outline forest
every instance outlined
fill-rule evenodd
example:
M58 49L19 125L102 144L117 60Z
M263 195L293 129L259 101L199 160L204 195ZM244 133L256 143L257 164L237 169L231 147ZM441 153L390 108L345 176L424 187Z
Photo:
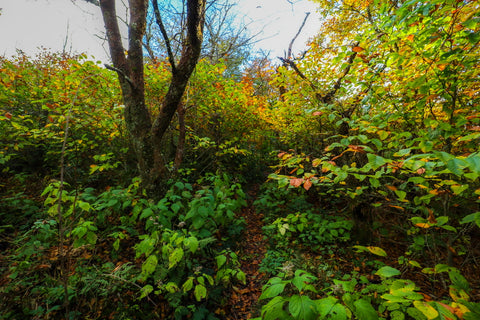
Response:
M215 32L211 17L223 10L204 0L184 0L183 29L171 36L172 22L157 1L130 0L128 47L122 46L113 0L90 1L102 9L112 61L107 66L85 54L69 54L44 50L35 55L0 56L0 319L315 319L480 320L480 3L476 0L313 0L323 17L305 52L293 52L288 48L281 59L249 54L248 35Z

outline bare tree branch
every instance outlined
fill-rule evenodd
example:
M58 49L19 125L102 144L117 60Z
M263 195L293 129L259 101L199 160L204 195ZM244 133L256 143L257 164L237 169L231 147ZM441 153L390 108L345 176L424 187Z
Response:
M289 46L286 58L289 59L292 55L292 47L296 39L300 34L310 14L310 12L307 12L305 17L297 33L292 40L289 45Z
M170 40L162 20L158 6L158 1L156 0L152 0L152 3L157 24L160 29L162 35L165 43L169 59L170 64L172 69L172 73L175 73L176 71L175 59L172 50Z

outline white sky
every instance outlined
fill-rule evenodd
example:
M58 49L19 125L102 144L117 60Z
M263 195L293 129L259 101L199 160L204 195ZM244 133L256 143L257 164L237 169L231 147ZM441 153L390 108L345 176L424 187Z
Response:
M0 18L0 55L12 56L19 49L30 55L34 55L40 46L54 51L84 52L98 60L109 61L106 42L101 39L104 28L99 8L80 0L0 0L0 7L2 11ZM319 27L319 18L315 11L316 5L307 0L246 0L239 0L240 16L244 14L252 34L262 31L258 38L263 40L256 43L257 47L271 52L271 57L283 56L283 52L287 50L290 42L297 32L305 16L305 12L312 12L304 29L295 42L294 53L298 53L305 48L304 44L311 36L315 35Z

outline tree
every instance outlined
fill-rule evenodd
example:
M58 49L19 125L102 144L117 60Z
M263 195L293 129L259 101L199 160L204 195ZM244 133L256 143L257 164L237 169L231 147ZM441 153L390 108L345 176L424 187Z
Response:
M168 90L154 118L150 112L145 102L145 96L143 46L143 40L146 30L146 23L149 0L129 0L130 19L128 26L128 53L124 50L116 12L115 0L101 0L100 5L106 30L113 66L106 67L117 72L125 107L125 121L138 162L138 168L143 184L150 196L157 197L161 196L165 189L163 184L168 174L166 164L162 154L161 143L163 137L169 126L182 98L190 77L196 65L200 55L203 37L203 29L205 18L206 0L187 0L185 3L187 15L186 22L186 37L182 47L179 61L170 60L172 74ZM158 7L157 0L152 0L152 6Z
M247 27L235 13L234 10L237 3L227 0L214 0L209 2L206 8L204 28L204 39L200 58L215 64L221 62L225 63L227 67L226 74L240 76L239 66L246 62L250 56L251 44L256 35L248 34ZM152 2L154 4L152 12L147 15L147 26L144 41L144 47L150 59L156 59L161 56L177 60L186 37L185 22L185 15L181 1L172 1L156 4Z

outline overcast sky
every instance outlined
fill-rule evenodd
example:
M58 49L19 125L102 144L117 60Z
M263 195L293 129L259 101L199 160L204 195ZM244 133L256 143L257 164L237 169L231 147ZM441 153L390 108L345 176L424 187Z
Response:
M35 54L39 47L44 47L55 51L84 52L98 60L108 61L108 55L105 41L102 40L104 27L99 8L80 0L0 0L0 7L2 11L0 18L0 55L12 56L18 48L30 55ZM308 38L316 34L319 27L319 18L315 11L316 5L308 0L238 0L239 16L243 16L252 34L262 31L258 38L264 40L257 42L255 47L271 51L271 57L283 56L283 52L287 49L290 42L295 35L305 16L305 12L312 12L301 35L296 41L294 51L298 52L304 49L304 45Z

